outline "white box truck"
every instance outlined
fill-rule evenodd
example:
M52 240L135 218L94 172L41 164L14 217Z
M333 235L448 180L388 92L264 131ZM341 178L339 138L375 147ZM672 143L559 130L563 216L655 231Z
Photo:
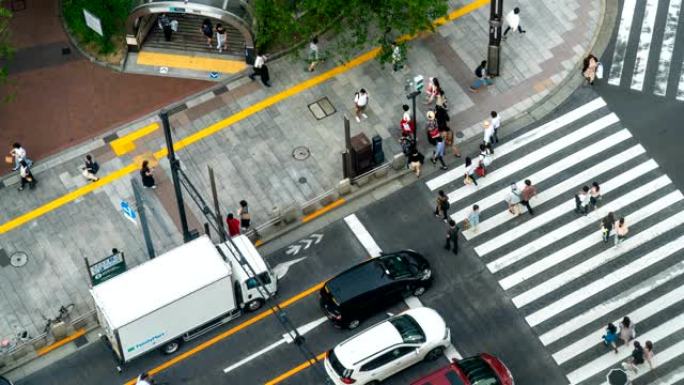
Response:
M193 240L93 287L91 291L100 325L104 331L103 339L110 345L121 365L153 349L159 349L166 354L174 353L183 341L190 340L239 316L244 311L253 311L260 308L270 293L275 294L277 287L277 279L266 262L246 236L240 235L225 243L216 245L206 236ZM264 284L266 291L259 289L259 279ZM246 269L247 263L252 269Z

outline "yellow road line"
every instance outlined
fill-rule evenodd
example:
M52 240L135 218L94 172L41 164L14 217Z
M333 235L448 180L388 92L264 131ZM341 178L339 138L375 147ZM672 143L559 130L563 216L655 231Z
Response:
M42 356L70 342L86 334L86 328L81 328L65 338L55 342L53 344L49 345L37 350L37 355Z
M122 137L116 139L110 142L110 145L112 149L117 156L120 156L132 151L135 149L135 144L132 142L143 137L155 131L159 128L159 123L154 122Z
M213 72L229 73L231 74L239 72L245 69L247 65L243 60L238 60L224 59L201 56L172 54L156 52L143 51L138 53L137 64L151 66L180 68Z
M279 383L288 378L309 367L325 358L326 353L325 352L316 356L315 362L307 361L295 367L269 381L264 384L266 385L274 385Z
M347 202L344 198L341 198L323 207L304 217L300 220L304 223L306 223L324 214Z

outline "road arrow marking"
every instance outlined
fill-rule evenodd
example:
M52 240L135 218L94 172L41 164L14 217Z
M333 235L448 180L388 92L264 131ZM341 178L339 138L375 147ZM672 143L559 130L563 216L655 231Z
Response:
M313 240L309 239L304 239L299 241L301 242L299 243L306 243L306 245L304 247L305 250L309 248L313 242Z
M278 279L282 279L287 273L290 267L297 263L301 262L302 260L306 259L306 257L302 257L302 258L295 259L290 261L284 262L277 265L273 268L273 271Z
M289 246L286 252L286 254L291 255L295 255L300 251L302 246L301 245L293 244Z
M311 234L311 237L316 238L315 243L316 244L320 243L321 239L322 241L323 235L321 234Z
M286 343L292 343L294 340L294 336L286 332L280 340L252 354L232 365L223 369L224 373L228 373L272 350ZM297 330L300 336L309 332L326 321L327 317L322 317L320 318L301 326Z

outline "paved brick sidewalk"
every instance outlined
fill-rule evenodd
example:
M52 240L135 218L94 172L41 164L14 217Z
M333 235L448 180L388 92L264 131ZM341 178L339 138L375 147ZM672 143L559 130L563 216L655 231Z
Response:
M377 134L383 138L386 159L400 152L397 136L402 104L406 102L404 86L406 79L418 74L438 77L450 100L451 127L464 134L463 142L481 137L479 123L492 109L500 111L504 121L504 135L512 128L505 125L515 117L524 116L532 106L541 101L567 79L578 77L581 58L589 51L601 26L604 3L590 0L559 0L552 4L531 0L520 0L522 23L528 34L513 33L503 45L501 76L489 90L475 94L468 91L473 70L486 55L489 9L484 7L439 28L436 33L412 42L407 69L395 73L371 60L336 76L316 86L291 95L179 151L183 166L203 194L210 196L206 166L213 167L217 175L220 200L224 213L236 210L239 199L248 200L255 225L269 221L273 208L300 206L335 187L342 178L341 153L344 146L342 115L353 116L352 101L355 90L364 86L370 93L369 118L358 125L352 118L352 135L363 131L369 138ZM20 250L28 254L29 262L22 267L5 266L0 258L0 336L11 334L15 325L37 335L44 325L40 314L53 315L61 304L75 303L78 314L86 314L91 308L83 259L104 257L113 246L125 251L130 266L144 262L146 253L140 229L122 216L119 207L121 200L134 202L129 177L139 178L136 171L18 227L11 226L11 220L87 184L78 171L83 154L93 153L102 165L101 176L122 168L140 154L154 152L164 147L160 129L136 142L136 151L116 158L107 142L155 121L155 116L131 124L113 135L64 152L36 166L38 186L35 191L16 192L16 177L5 178L0 210L0 246L8 256ZM171 116L175 139L179 140L219 122L267 98L332 68L334 63L322 63L313 75L304 71L305 63L282 59L269 64L274 87L266 88L245 78L232 82L228 86L186 102L186 109ZM149 206L148 214L156 249L160 253L181 243L166 160L156 171L159 189L144 191ZM336 110L335 114L317 121L306 106L326 96ZM296 160L292 150L301 146L308 148L311 154L306 160ZM199 227L201 215L191 202L191 227ZM424 138L422 129L426 107L419 103L419 140ZM455 10L469 2L458 0L450 4ZM449 156L450 167L461 167L461 163ZM433 171L428 161L425 168L429 173Z

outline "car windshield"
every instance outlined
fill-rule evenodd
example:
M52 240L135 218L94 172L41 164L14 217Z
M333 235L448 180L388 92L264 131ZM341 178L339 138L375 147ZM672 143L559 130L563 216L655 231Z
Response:
M383 258L381 263L387 275L395 279L408 277L415 276L418 272L418 267L409 260L406 256L402 255L392 255Z
M464 373L473 385L501 385L496 374L487 363L478 356L467 358L458 362L458 366L462 369Z
M403 315L390 319L389 321L397 330L400 334L402 338L405 343L419 343L425 341L425 335L423 331L420 327L418 323L412 317L408 315Z

